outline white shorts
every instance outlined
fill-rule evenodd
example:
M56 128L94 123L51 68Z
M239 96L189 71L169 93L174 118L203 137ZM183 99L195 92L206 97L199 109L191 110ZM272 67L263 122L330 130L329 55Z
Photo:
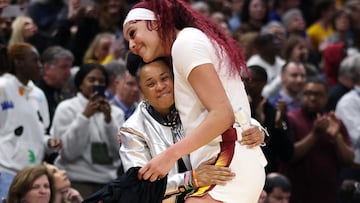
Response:
M236 130L233 128L223 134L223 142L217 144L216 147L214 143L205 146L194 152L190 156L192 164L195 162L198 164L201 158L203 162L215 156L211 152L217 151L218 158L215 165L228 166L236 175L233 180L232 180L223 186L219 185L215 185L199 188L198 191L190 196L200 196L207 193L216 200L226 203L257 203L265 182L265 170L264 168L267 162L259 146L250 149L246 146L240 144L237 140ZM198 165L193 168L196 168Z

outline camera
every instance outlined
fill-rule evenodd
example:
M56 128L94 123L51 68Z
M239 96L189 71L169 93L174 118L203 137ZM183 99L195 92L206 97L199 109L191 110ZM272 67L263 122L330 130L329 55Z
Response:
M93 88L92 92L94 92L92 93L96 92L96 96L95 94L94 99L105 98L105 93L106 87L103 85L94 85Z

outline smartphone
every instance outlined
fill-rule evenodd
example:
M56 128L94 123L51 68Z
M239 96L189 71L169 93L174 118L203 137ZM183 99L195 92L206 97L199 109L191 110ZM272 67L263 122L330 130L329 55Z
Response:
M94 99L105 98L105 93L106 87L103 85L94 85L93 88L93 92L96 92L96 96L95 94Z

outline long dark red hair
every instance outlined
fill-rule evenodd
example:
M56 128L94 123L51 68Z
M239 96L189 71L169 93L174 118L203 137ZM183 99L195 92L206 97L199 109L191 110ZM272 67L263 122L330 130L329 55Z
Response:
M171 45L174 41L176 37L176 29L180 30L186 27L192 27L200 29L207 36L210 38L212 43L219 45L222 50L230 59L230 67L229 71L230 75L241 75L242 70L246 70L246 63L244 55L244 51L232 37L227 34L214 22L209 18L191 8L188 3L183 0L142 0L142 1L133 6L133 8L145 8L154 12L156 17L160 22L159 23L158 31L160 39L163 41L164 45Z

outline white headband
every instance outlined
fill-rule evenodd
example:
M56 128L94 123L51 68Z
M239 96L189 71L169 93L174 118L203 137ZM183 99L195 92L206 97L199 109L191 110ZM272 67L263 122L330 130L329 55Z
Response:
M131 10L130 10L126 17L124 21L123 26L127 23L131 21L138 20L156 20L156 18L154 12L148 9L142 8L135 8Z

